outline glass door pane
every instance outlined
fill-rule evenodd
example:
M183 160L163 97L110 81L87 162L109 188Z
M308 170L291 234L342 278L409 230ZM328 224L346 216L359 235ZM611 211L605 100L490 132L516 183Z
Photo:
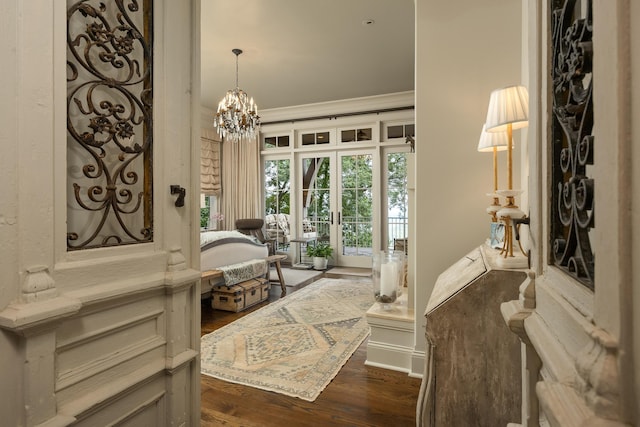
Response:
M267 160L264 162L265 180L265 225L267 237L275 240L275 247L276 251L288 251L289 247L289 232L286 219L290 213L290 160L286 159L280 160Z
M331 232L330 228L332 216L331 201L331 162L328 156L323 157L303 158L302 185L302 199L303 237L315 237L317 241L321 241L330 242Z
M339 217L340 243L338 253L340 265L351 266L369 266L373 248L373 156L370 152L361 154L340 154L340 198Z
M401 250L407 253L408 239L408 202L407 179L407 152L395 152L387 154L387 157L386 208L387 225L386 230L386 248L392 250Z

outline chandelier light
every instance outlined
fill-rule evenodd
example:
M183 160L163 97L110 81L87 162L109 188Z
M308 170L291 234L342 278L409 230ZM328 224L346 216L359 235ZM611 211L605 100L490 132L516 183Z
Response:
M256 130L260 125L260 119L257 113L257 106L252 98L249 99L248 95L238 87L238 56L242 53L242 49L233 49L232 51L236 56L236 85L235 89L227 91L226 95L220 102L214 120L214 126L225 141L231 141L236 142L243 139L248 140L254 139L256 135Z

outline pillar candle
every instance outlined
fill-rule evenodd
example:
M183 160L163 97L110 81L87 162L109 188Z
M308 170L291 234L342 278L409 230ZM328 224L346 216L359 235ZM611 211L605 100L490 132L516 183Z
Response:
M394 295L397 287L397 277L396 262L390 262L381 264L380 285L380 295L390 296Z

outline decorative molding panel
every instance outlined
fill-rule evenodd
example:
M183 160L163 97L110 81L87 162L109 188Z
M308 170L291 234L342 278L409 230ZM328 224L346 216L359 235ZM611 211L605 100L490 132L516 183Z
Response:
M170 249L167 262L167 271L171 272L179 270L184 270L186 267L186 260L182 252L182 248L178 247L174 247Z
M51 299L57 297L58 293L55 287L55 281L51 276L47 266L35 266L26 269L26 276L23 283L21 299L24 302L33 302Z
M558 304L559 299L551 297L543 300L543 305L557 305L556 309L546 307L542 314L533 303L532 296L536 295L536 282L531 274L530 279L521 287L519 300L502 303L501 310L505 321L511 330L518 335L525 347L526 359L522 361L526 371L527 386L523 398L523 425L538 425L539 409L543 420L553 426L581 426L596 422L603 426L620 426L619 416L621 407L620 398L620 379L618 369L618 345L615 339L604 331L581 319L581 315L567 304ZM577 333L572 331L582 331L576 335L582 336L575 343L586 341L583 346L574 351L575 345L567 345ZM543 294L552 294L553 290L543 285ZM562 328L552 327L563 317Z
M385 311L377 303L368 310L366 314L367 321L371 329L371 333L367 345L367 357L364 365L374 366L397 371L411 373L414 348L413 341L415 325L413 310L408 308L406 298L403 298L402 303L391 304L392 309Z

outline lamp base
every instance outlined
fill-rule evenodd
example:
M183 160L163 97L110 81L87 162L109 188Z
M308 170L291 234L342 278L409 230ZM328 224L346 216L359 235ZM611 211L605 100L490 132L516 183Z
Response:
M506 204L503 208L513 209L513 208L517 209L518 207L515 203L515 197L523 192L521 191L523 190L497 190L496 192L499 196L507 198L506 199ZM500 216L499 212L497 215ZM511 216L514 217L516 216Z
M497 213L502 207L499 202L498 194L494 193L488 193L487 196L489 196L493 198L493 204L487 207L486 211L491 217L492 222L494 223L498 221Z
M512 189L510 190L496 190L496 192L495 193L501 197L512 197L514 198L519 195L523 193L523 190L516 189Z
M496 264L499 268L508 269L525 269L529 268L528 258L520 254L515 254L514 256L506 257L500 256L496 258Z
M505 236L501 254L505 258L514 258L513 248L514 232L512 221L512 219L518 219L523 218L525 214L515 203L515 196L521 192L521 190L498 190L496 193L502 196L506 197L507 204L495 213L496 215L501 222L504 223L505 231ZM519 248L524 252L522 247Z

